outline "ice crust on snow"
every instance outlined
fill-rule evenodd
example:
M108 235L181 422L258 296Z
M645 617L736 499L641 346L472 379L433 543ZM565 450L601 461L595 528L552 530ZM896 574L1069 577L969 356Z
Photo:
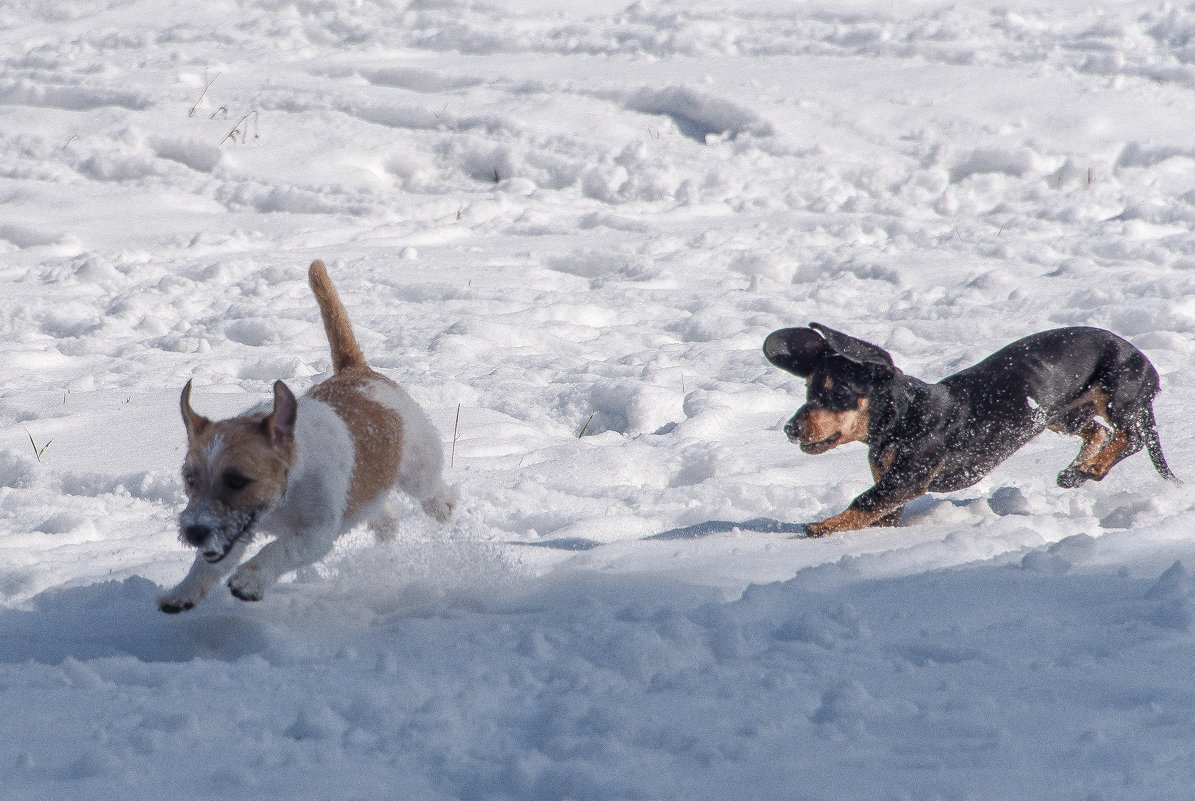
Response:
M1065 492L1052 483L1079 443L1044 433L969 491L914 500L901 527L804 540L801 525L841 511L871 480L861 447L806 457L781 432L805 388L761 358L761 341L773 329L818 320L889 349L902 370L932 382L1033 331L1069 324L1108 326L1147 352L1163 378L1156 409L1167 458L1180 477L1195 476L1186 410L1195 360L1192 9L1157 3L962 4L621 2L343 4L256 0L226 6L98 0L87 4L9 3L0 8L0 289L0 796L94 798L763 799L1133 799L1185 797L1192 783L1192 500L1134 455L1103 481ZM264 399L277 378L303 392L330 369L326 343L303 271L313 257L326 259L371 363L403 385L437 423L462 501L445 529L403 507L397 541L378 548L363 529L253 606L219 593L180 619L157 613L153 599L182 575L192 555L176 539L183 440L177 393L193 377L211 416L234 415Z

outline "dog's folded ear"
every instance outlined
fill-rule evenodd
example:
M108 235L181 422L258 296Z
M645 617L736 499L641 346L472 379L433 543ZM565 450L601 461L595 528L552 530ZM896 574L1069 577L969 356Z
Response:
M896 369L889 353L880 347L834 330L814 321L805 328L788 328L775 331L766 338L763 348L765 356L773 365L803 378L808 377L813 371L818 361L833 353L861 365L880 366L887 374Z
M189 380L183 388L180 400L180 405L184 422L189 439L193 439L205 428L209 425L211 421L193 411L190 405L190 396L193 382Z
M810 328L787 328L775 331L766 338L763 347L764 355L773 365L803 378L809 377L818 361L824 357L829 350L826 340Z
M895 366L890 354L880 347L829 328L819 323L813 322L809 327L818 332L824 337L826 343L833 352L847 359L863 365L877 365L892 370Z
M270 440L275 443L284 443L293 439L295 424L297 417L297 401L292 391L287 387L285 383L280 380L274 384L274 409L262 422L262 426Z

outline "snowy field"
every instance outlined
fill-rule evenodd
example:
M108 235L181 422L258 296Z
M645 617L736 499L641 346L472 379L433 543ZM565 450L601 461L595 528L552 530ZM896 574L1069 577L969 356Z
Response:
M1180 799L1195 787L1195 440L1189 427L1195 375L1195 6L1157 2L828 2L368 0L5 0L0 12L0 798L7 799L874 799ZM1109 327L1145 351L1163 376L1156 411L1166 456L1187 487L1164 483L1142 453L1076 491L1054 485L1079 441L1045 433L969 491L915 501L901 526L805 540L799 525L840 512L871 480L861 444L810 457L788 443L780 427L803 400L803 382L766 364L759 349L769 331L814 320L883 345L906 372L935 381L1025 334L1069 323ZM305 391L331 366L305 266L327 260L369 359L422 403L439 428L461 500L455 520L440 527L403 499L399 539L383 546L354 530L325 561L289 577L256 605L218 591L192 613L164 616L154 598L181 578L193 556L177 539L184 437L177 396L192 377L196 410L225 417L266 398L275 378Z

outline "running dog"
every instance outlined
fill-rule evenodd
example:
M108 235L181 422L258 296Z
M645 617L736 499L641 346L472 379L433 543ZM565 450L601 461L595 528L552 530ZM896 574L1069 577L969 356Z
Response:
M338 536L361 522L369 522L383 535L394 521L385 499L396 486L421 502L424 512L441 523L449 521L457 499L442 480L443 450L436 430L420 407L395 383L370 368L361 352L345 310L323 264L315 260L309 270L310 285L318 303L332 354L333 375L298 399L281 380L274 384L272 406L268 403L228 420L212 421L191 410L191 381L182 389L181 406L188 446L182 472L188 503L179 518L181 540L198 550L194 562L184 580L157 601L162 612L177 613L193 608L225 574L234 597L257 602L283 574L313 563L328 554ZM251 560L237 565L258 528L276 535Z
M1078 456L1056 479L1060 486L1073 489L1089 479L1102 480L1116 463L1145 447L1158 473L1177 483L1163 456L1151 402L1159 390L1158 372L1141 351L1109 331L1090 327L1067 327L1034 334L1008 345L972 367L931 384L901 373L885 349L812 322L807 328L785 328L768 335L762 348L771 364L807 380L807 401L785 426L785 434L805 452L818 455L846 442L861 441L869 447L869 461L875 484L852 502L846 511L805 527L808 536L817 537L873 525L897 525L905 503L927 492L952 492L972 485L1044 429L1078 436L1084 441Z

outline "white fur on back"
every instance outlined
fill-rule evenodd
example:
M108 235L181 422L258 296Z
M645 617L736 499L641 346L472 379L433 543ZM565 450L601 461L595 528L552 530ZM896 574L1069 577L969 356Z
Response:
M302 529L316 522L341 522L348 495L354 460L354 448L346 425L329 405L305 396L299 399L295 430L296 458L288 476L287 491L282 501L261 525L268 530L279 525L294 529Z
M420 500L428 499L442 489L443 447L437 431L424 411L402 388L388 382L378 381L368 387L367 394L370 399L398 413L403 420L403 449L399 478L399 484L405 492Z

